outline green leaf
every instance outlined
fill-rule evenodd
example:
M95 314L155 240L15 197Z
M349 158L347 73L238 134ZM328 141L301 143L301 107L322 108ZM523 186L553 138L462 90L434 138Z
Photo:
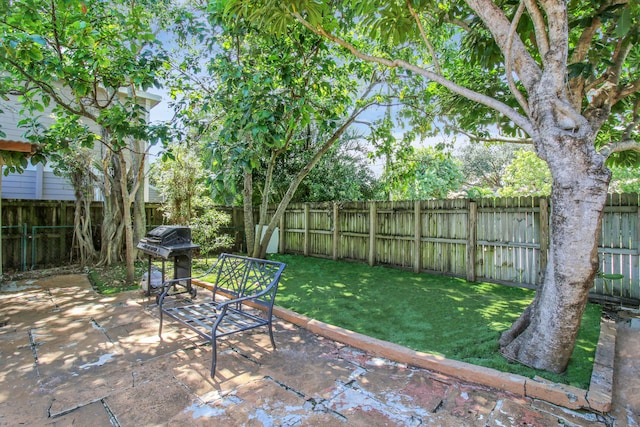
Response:
M598 274L598 276L604 279L611 280L619 280L624 278L625 276L621 274L608 274L600 273L602 274Z
M631 12L630 7L626 7L622 12L619 19L615 29L615 33L617 37L621 38L626 36L631 28L632 24Z
M41 61L44 57L44 56L41 50L36 48L31 48L33 49L29 49L28 53L30 58L36 61Z

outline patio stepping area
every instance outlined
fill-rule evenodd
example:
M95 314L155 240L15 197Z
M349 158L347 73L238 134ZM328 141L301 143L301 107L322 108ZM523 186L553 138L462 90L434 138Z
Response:
M481 385L388 359L366 349L341 343L280 318L276 321L274 334L279 349L272 351L268 335L259 330L221 340L216 378L210 379L211 348L194 334L172 322L166 322L162 342L158 336L158 312L152 299L137 291L108 296L95 293L85 276L73 274L5 283L0 288L0 426L28 425L37 426L89 425L94 426L188 426L211 425L240 426L563 426L637 426L637 390L615 381L614 406L610 415L567 409L544 401ZM620 333L625 340L639 341L631 328ZM638 375L638 366L626 365L625 375Z

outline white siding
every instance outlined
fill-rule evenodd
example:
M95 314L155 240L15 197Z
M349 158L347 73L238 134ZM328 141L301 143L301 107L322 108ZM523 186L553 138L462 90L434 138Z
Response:
M25 128L19 128L17 125L19 120L24 118L19 115L19 110L22 108L18 102L16 96L8 96L7 98L0 101L0 109L2 112L0 115L0 128L6 135L5 139L9 140L27 142L27 141L23 136L26 130ZM47 127L53 123L52 115L52 106L50 106L42 113L38 114L38 122Z
M51 172L45 171L43 178L43 190L42 199L47 200L75 200L75 196L73 188L70 182L66 179L56 175Z
M160 192L156 187L149 185L147 199L145 200L146 202L157 203L161 203L164 201Z

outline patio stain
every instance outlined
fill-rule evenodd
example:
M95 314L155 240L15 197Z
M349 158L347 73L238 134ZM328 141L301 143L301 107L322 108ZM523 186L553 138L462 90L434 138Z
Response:
M88 369L92 367L98 366L102 366L103 365L109 361L114 357L114 354L104 354L102 355L101 355L98 361L81 365L81 366L78 367L83 370Z

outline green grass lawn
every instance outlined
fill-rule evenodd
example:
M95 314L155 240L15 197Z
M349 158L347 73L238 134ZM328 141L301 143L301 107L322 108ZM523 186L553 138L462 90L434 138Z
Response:
M532 300L534 292L530 290L487 283L472 283L462 279L429 274L419 274L395 269L292 255L275 255L270 258L287 264L280 283L276 304L311 318L420 351L438 354L448 358L517 374L532 378L537 375L552 381L588 389L600 328L601 307L590 303L583 318L575 350L565 375L559 375L533 369L506 361L498 352L498 340L501 332L508 328Z

